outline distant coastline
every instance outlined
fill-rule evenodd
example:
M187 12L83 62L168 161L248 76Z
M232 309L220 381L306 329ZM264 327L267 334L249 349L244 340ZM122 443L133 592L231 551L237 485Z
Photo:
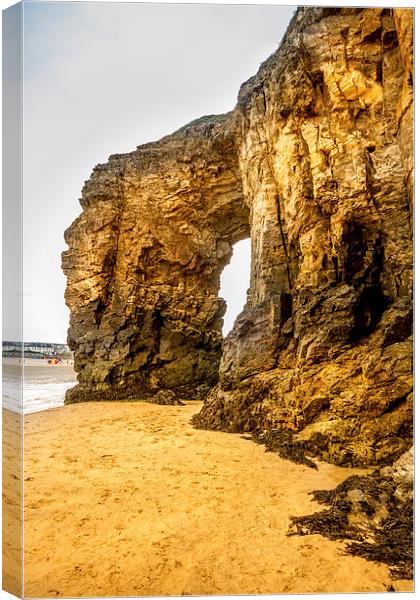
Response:
M38 342L6 341L2 341L2 353L3 359L17 359L21 360L23 355L25 360L30 359L38 360L41 359L58 359L64 361L73 360L73 356L67 344L61 343Z

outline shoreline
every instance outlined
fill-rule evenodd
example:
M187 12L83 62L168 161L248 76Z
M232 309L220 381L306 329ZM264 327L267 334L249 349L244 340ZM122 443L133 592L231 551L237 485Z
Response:
M2 376L3 384L3 407L19 414L26 414L43 410L57 406L63 406L65 391L77 384L76 375L71 365L49 365L44 362L36 365L28 364L23 367L15 362L3 364ZM24 373L22 378L22 369Z
M99 402L68 405L25 416L25 595L35 597L242 594L385 592L391 583L397 591L412 591L412 581L391 581L387 566L342 554L344 543L329 541L319 535L286 537L291 517L317 512L320 508L308 494L315 489L332 489L350 475L370 472L366 469L348 469L317 461L318 471L282 459L237 434L193 429L189 419L201 408L201 402L192 401L183 406L163 406L142 402Z
M48 359L44 358L34 359L28 358L20 359L22 358L2 357L2 364L12 366L22 366L26 367L30 366L39 367L58 368L69 367L73 367L74 363L73 359L63 359L61 363L52 365L48 363Z

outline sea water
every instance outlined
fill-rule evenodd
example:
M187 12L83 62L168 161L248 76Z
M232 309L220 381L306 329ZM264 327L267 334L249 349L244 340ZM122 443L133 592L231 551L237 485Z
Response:
M19 374L20 367L16 364L3 364L2 390L3 408L22 414L27 414L63 406L66 391L77 384L75 374L70 367L48 365L30 366L25 366L23 382Z

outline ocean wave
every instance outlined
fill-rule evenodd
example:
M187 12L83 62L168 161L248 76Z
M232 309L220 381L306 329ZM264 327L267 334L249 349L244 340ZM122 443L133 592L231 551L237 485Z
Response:
M64 405L64 399L66 391L75 385L77 382L43 383L25 383L23 389L18 387L17 384L7 380L3 382L3 407L14 412L21 414L28 414L62 406Z

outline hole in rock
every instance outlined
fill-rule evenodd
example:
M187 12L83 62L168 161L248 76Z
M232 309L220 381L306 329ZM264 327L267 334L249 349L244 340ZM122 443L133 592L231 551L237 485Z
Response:
M230 262L223 271L221 277L221 282L219 295L224 298L227 304L226 312L224 317L223 332L224 338L231 330L236 318L242 310L247 300L247 293L250 283L251 255L251 241L249 238L238 242L233 246L233 254Z

